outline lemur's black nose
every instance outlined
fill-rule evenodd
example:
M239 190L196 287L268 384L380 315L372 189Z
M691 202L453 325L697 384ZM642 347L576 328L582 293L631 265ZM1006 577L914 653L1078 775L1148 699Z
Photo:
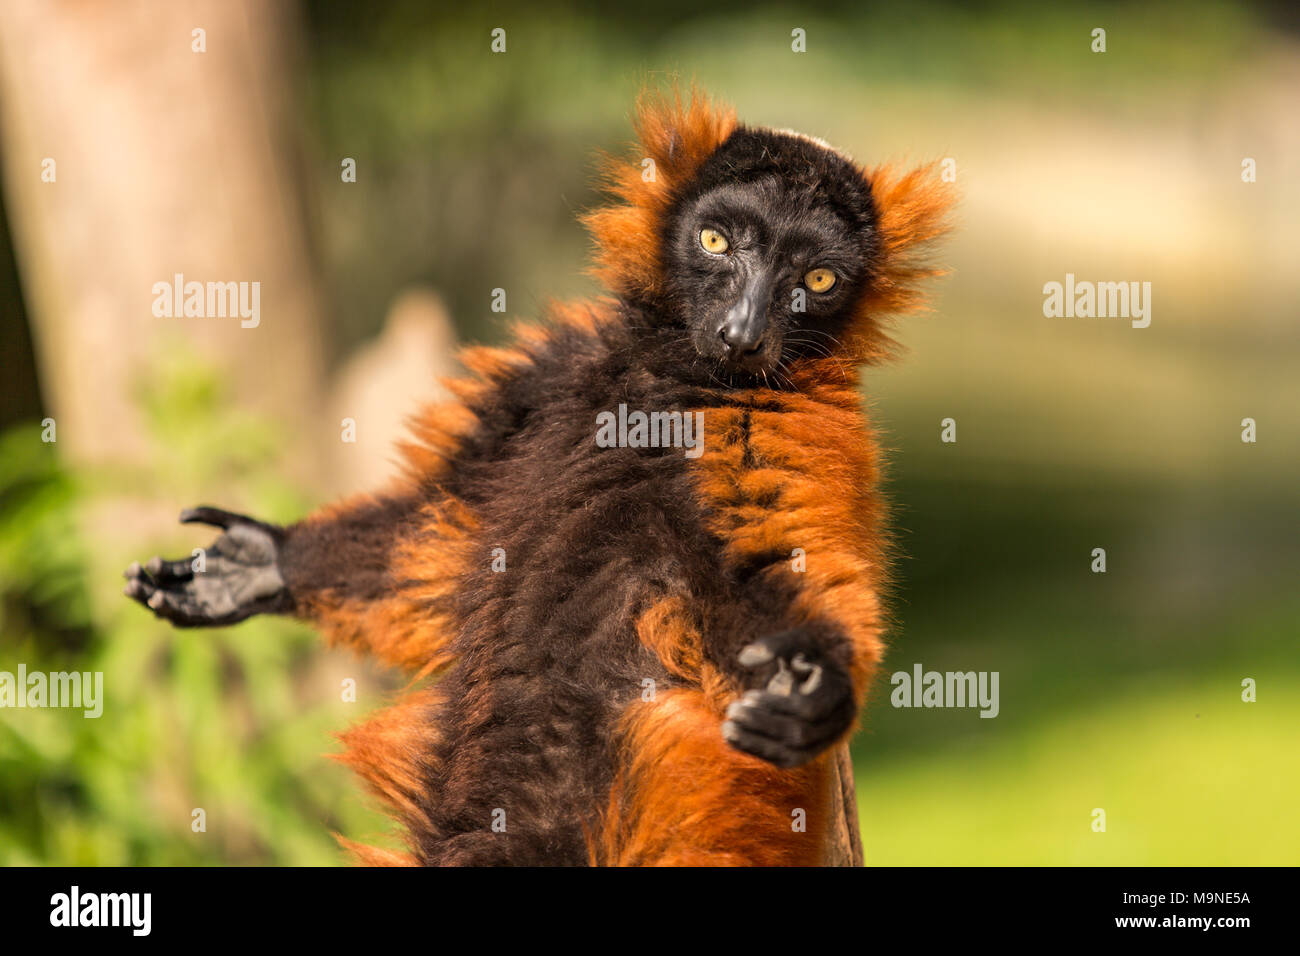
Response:
M738 300L728 311L718 332L720 338L733 356L751 355L761 349L768 326L767 312L771 293L769 278L761 272L747 282Z
M731 354L748 355L758 351L762 345L762 334L765 329L755 329L756 323L744 320L733 320L729 314L729 318L719 331L719 336Z

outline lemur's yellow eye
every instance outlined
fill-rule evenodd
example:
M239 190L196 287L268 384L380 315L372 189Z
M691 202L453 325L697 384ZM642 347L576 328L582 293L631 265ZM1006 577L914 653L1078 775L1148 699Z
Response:
M836 281L836 276L831 270L824 268L810 270L804 277L804 283L813 293L824 293L829 291L834 285Z
M707 251L714 254L722 254L728 249L729 243L725 236L716 230L709 228L704 228L700 234L700 245Z

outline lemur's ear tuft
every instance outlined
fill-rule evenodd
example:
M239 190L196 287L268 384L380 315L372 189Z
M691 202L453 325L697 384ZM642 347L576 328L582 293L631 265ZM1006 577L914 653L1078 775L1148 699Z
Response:
M950 214L956 200L956 188L941 179L939 161L904 170L886 164L865 170L863 174L869 186L877 215L877 238L870 285L850 325L861 358L868 361L889 356L893 346L882 324L883 317L926 310L930 281L949 272L931 260L934 243L951 229Z
M638 139L627 158L603 156L602 173L607 190L617 199L614 204L593 210L582 218L597 244L592 272L616 292L632 296L654 295L660 290L663 276L659 252L668 209L682 188L689 183L706 159L725 141L737 125L734 109L712 103L705 94L693 88L685 96L676 87L668 91L646 90L639 96L634 124Z
M866 172L878 218L877 226L879 239L874 281L866 302L869 311L876 314L895 314L915 311L925 306L927 294L925 281L946 274L947 270L930 261L933 243L950 229L949 214L956 200L955 188L941 179L938 161L903 171L886 166L875 167Z

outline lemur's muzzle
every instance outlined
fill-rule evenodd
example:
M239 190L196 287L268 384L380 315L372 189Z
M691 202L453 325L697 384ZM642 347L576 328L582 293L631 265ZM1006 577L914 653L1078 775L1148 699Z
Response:
M769 328L769 311L773 284L771 276L765 269L747 279L739 298L727 312L717 333L726 348L728 359L735 361L751 357L760 351Z

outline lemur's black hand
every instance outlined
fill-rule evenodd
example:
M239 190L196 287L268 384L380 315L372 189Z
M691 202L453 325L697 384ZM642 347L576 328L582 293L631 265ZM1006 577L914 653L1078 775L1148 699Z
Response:
M760 675L770 674L764 687L747 691L728 707L721 734L734 747L784 768L800 766L820 754L847 730L857 715L849 676L836 664L820 655L805 634L796 630L768 636L745 647L738 656L741 666Z
M203 571L195 572L195 557L170 561L155 556L144 566L134 562L124 574L128 582L123 593L180 627L225 626L259 613L287 610L290 598L277 564L280 529L248 517L207 506L185 510L180 517L181 523L202 523L222 528L224 532L204 553Z

